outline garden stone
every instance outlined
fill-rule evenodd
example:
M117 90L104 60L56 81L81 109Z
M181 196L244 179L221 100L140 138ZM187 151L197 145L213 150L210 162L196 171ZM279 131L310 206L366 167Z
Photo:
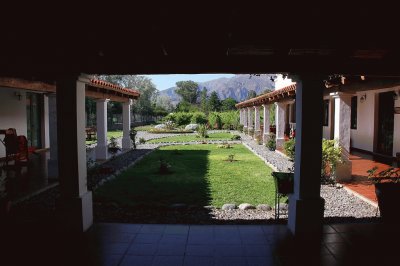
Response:
M236 209L236 205L234 204L225 204L222 206L222 210L232 210Z
M243 203L239 205L239 209L243 210L254 209L256 208L252 205L247 203Z
M153 128L158 129L165 129L166 127L166 125L164 124L161 124L157 125Z
M276 208L280 209L278 210L287 211L288 209L288 204L284 203L279 203L279 205L276 205Z
M189 124L185 126L185 130L196 130L198 126L197 124Z
M260 210L266 211L270 211L272 210L271 206L270 206L267 204L258 204L256 208Z

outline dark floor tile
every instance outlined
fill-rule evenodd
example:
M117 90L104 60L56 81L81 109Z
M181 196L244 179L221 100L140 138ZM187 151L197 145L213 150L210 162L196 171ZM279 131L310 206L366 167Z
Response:
M247 265L246 258L244 257L218 257L216 258L215 259L215 266L245 266Z
M195 235L199 234L208 235L213 235L214 233L214 226L210 225L191 225L189 229L189 235Z
M129 248L127 252L127 254L132 255L139 255L143 256L144 255L155 255L157 250L158 246L157 244L151 244L133 243Z
M254 235L261 234L261 235L266 233L264 231L262 227L262 226L253 225L247 226L249 225L238 226L239 232L242 235L246 235L250 234Z
M323 228L323 233L337 233L336 231L332 226L328 225L324 225Z
M272 255L272 249L270 245L245 245L244 248L245 252L245 256L250 257L271 257Z
M109 243L130 243L135 238L136 234L119 232L116 232L112 233L108 232L104 234L99 234L99 237L98 235L97 240L103 241Z
M185 251L186 256L214 256L214 249L215 251L214 245L187 245L186 248L186 253Z
M208 257L190 256L186 256L184 259L184 266L213 266L214 264L214 257Z
M152 265L155 266L179 266L183 265L183 256L158 256L156 257L155 257Z
M140 256L126 255L123 259L120 265L123 266L151 266L153 262L153 256Z
M185 245L177 244L159 244L157 251L157 256L183 256L185 253L186 247Z
M163 234L165 230L166 226L167 225L150 224L146 224L142 226L139 232L141 234Z
M162 244L186 244L187 240L187 236L185 235L174 235L170 234L165 235L165 233L160 240L159 243Z
M106 257L105 255L103 259L101 259L100 264L102 266L115 266L119 265L120 262L123 256L124 255L107 255Z
M133 243L142 243L149 244L158 243L160 240L162 236L162 234L159 234L147 233L145 234L137 234L133 241Z
M215 256L218 257L241 256L244 256L245 253L244 248L242 245L218 245L216 246L215 247Z
M269 266L278 265L274 260L272 257L248 257L246 258L247 262L247 266Z
M116 233L114 232L125 233L129 233L133 234L138 233L142 226L143 225L137 224L132 224L112 223L97 223L99 224L95 224L93 229L96 231L105 232L109 232Z
M267 235L263 234L248 234L246 235L242 235L241 237L243 244L248 245L252 245L267 244L269 243Z
M345 242L345 239L338 233L335 233L331 234L323 234L322 239L324 243L341 243Z
M189 226L187 225L167 225L165 229L164 234L182 235L183 235L187 236L189 231Z
M187 241L188 244L214 244L215 242L215 240L213 236L203 235L198 235L194 236L190 234Z
M111 255L118 254L123 254L127 251L129 244L127 243L104 243L106 244L102 244L99 248L100 253L105 254L113 254Z

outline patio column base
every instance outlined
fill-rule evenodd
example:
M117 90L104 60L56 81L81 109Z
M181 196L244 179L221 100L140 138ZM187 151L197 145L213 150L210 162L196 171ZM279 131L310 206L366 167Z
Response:
M291 194L289 197L289 215L288 226L290 230L296 237L309 236L318 236L322 235L322 222L324 214L324 205L325 201L323 198L309 199L296 199L296 194Z
M125 138L124 136L122 139L122 149L127 150L127 149L131 149L132 147L132 142L130 138L130 137Z
M279 149L283 148L283 143L284 145L285 139L283 138L276 138L276 148Z
M95 147L96 159L99 160L107 160L108 158L108 147L103 145L98 145Z
M58 179L59 175L58 170L58 160L50 159L48 159L47 163L48 177L52 179Z
M78 198L59 199L57 206L57 218L59 219L59 223L69 232L85 232L90 228L93 223L93 216L92 195L92 191L87 191L82 195Z

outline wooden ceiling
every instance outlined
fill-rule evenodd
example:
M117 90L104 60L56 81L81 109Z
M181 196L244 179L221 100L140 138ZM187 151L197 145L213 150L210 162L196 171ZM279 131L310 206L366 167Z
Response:
M329 74L355 74L400 75L400 44L397 8L383 3L343 4L333 2L311 5L299 0L297 4L275 1L264 5L248 2L221 1L211 4L206 1L177 3L171 0L157 3L151 1L135 2L124 5L118 4L75 5L65 6L61 4L40 6L35 0L31 5L3 6L0 21L0 75L31 75L47 77L54 75L74 73L103 74L223 73L275 73L279 72L296 73L309 72Z

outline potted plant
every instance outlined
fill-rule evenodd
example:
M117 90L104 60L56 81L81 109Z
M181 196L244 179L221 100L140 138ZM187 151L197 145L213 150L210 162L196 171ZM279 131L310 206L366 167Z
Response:
M268 140L265 145L266 145L267 148L271 151L275 151L276 147L276 135L274 133L270 133L268 137Z
M400 214L399 210L400 198L400 168L391 167L385 170L377 172L378 166L368 170L368 177L375 185L375 192L378 200L378 204L382 218L384 223L400 223Z

